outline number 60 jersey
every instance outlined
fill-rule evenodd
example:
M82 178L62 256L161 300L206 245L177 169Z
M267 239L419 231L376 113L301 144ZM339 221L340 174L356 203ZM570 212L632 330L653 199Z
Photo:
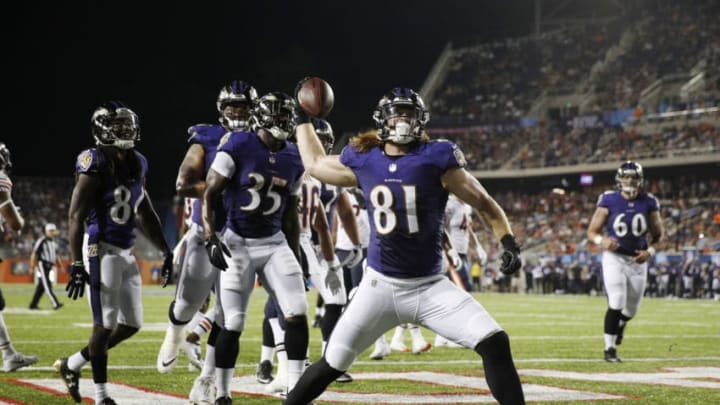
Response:
M105 156L96 148L84 150L79 154L76 163L76 174L85 174L98 177L101 187L101 197L93 204L88 218L86 231L90 241L103 241L123 249L132 247L135 239L135 211L144 196L144 185L148 166L146 158L139 152L132 150L141 167L137 176L133 176L119 167L115 167L116 173L112 174Z
M459 148L451 142L438 140L421 143L403 156L388 156L377 146L361 154L351 146L346 146L341 155L341 163L353 170L365 197L371 230L368 252L368 266L379 272L396 278L412 278L441 273L441 243L448 192L441 183L441 177L447 170L465 166L465 160Z
M606 223L606 229L609 236L614 238L619 242L619 247L615 252L623 255L636 256L635 250L646 250L648 246L646 235L648 231L648 223L651 212L659 210L659 201L651 194L642 192L634 199L625 199L620 191L608 191L600 195L597 206L608 208L608 217Z

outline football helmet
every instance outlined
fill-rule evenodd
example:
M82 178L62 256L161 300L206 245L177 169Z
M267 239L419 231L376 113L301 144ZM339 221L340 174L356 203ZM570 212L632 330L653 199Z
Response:
M4 142L0 142L0 169L4 169L8 172L12 167L12 166L9 149Z
M257 92L255 88L246 82L238 80L234 80L220 90L216 104L217 109L220 114L219 120L222 125L231 130L236 130L246 128L249 124L248 120L257 99ZM243 113L225 113L225 107L230 104L243 104L247 106L247 112Z
M332 127L329 122L323 119L313 118L312 121L315 131L317 135L325 149L326 153L330 153L333 148L334 144L334 136Z
M631 198L635 198L638 194L643 185L644 179L642 166L640 164L633 161L625 161L617 170L615 179L618 190L626 194Z
M261 97L257 102L250 117L252 130L256 132L261 128L267 130L275 138L279 140L286 140L293 134L295 127L293 120L294 109L298 108L293 98L286 94L281 92L271 92Z
M389 141L400 144L406 144L414 141L419 140L425 127L429 120L429 112L426 110L424 102L418 93L411 89L397 87L386 93L379 101L373 113L373 119L378 130L378 137L384 141Z
M123 149L129 149L134 147L136 142L140 141L140 128L138 115L123 103L119 101L109 101L96 108L91 117L92 133L97 145L114 146Z

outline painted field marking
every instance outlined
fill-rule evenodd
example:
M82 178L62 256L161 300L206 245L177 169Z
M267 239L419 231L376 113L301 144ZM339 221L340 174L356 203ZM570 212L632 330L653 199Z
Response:
M188 398L174 394L160 392L141 387L109 382L107 388L109 395L119 403L125 405L146 405L150 403L173 405L187 404ZM58 378L52 379L34 379L10 380L26 386L34 387L38 390L59 396L66 397L69 404L71 400L66 390L65 384ZM80 393L85 403L94 403L94 384L92 379L88 378L82 378L79 385Z

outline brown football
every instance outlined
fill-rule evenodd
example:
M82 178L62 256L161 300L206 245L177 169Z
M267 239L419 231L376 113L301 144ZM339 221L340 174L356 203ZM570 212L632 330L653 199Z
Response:
M324 118L328 116L334 105L334 92L330 85L324 80L318 77L309 77L302 82L297 93L298 103L308 115L318 118Z

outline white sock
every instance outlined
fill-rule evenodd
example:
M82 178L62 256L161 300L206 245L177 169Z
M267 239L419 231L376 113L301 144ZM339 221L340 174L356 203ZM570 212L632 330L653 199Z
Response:
M204 318L204 314L198 311L194 315L190 322L185 326L187 326L187 330L192 331L195 329L195 328L199 323L202 318Z
M261 346L261 355L260 362L266 361L266 360L271 362L272 363L274 352L274 347L264 346L265 345Z
M615 347L616 335L604 334L605 350L608 350L609 348L613 348Z
M415 341L423 341L425 340L421 333L420 328L419 326L410 323L409 328L412 340Z
M96 404L101 404L104 399L108 397L106 383L95 383L95 396Z
M234 372L234 368L226 369L220 368L216 368L216 375L217 393L216 398L226 397L230 397L230 385Z
M185 325L177 325L170 323L167 329L166 333L166 337L170 337L172 340L172 342L180 343L183 340L184 336L183 330L184 332Z
M395 328L395 331L392 340L394 342L403 342L404 340L404 333L406 330L406 326L404 325L400 325Z
M201 337L210 331L214 322L216 313L215 308L212 308L199 319L197 324L192 328L187 328L200 337Z
M204 360L203 367L201 372L201 376L206 377L210 377L214 375L216 367L215 358L215 347L210 345L206 345L206 356Z
M287 378L288 392L293 388L299 379L303 372L304 368L305 360L287 360Z
M71 370L76 371L76 372L81 370L84 365L89 361L82 356L81 352L76 352L68 358L68 368Z
M270 318L268 321L271 327L276 347L281 343L285 344L284 343L284 338L285 332L282 328L279 323L279 318Z
M375 344L381 346L387 346L387 340L384 334L383 334L376 340Z
M0 313L0 349L2 352L3 359L9 357L15 354L15 350L11 342L8 330L3 317L2 313Z

